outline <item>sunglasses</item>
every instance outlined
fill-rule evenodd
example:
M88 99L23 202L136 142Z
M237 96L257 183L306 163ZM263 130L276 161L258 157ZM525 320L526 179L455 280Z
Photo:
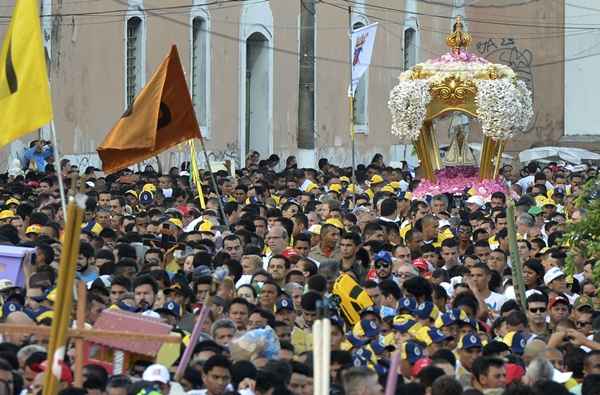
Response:
M546 312L546 308L531 308L528 310L532 313L542 313Z
M378 269L383 268L387 268L391 265L390 264L384 261L380 261L380 262L375 263L375 268Z
M586 321L575 321L576 328L577 327L584 327L590 325L592 325L592 322Z

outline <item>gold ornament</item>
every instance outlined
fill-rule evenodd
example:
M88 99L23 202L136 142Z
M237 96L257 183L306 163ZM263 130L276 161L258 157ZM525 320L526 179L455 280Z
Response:
M456 54L460 53L462 49L468 48L472 40L471 35L467 32L463 31L463 25L461 16L456 16L455 22L452 33L446 37L446 42L448 47L451 48L452 52Z
M452 105L455 105L464 103L467 97L474 97L476 93L476 85L471 81L463 81L459 75L453 75L446 78L441 82L432 85L431 90L432 96L436 97L445 102Z

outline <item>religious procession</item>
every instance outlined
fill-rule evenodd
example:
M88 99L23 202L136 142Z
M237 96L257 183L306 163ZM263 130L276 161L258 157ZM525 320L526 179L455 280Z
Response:
M0 174L0 395L600 395L600 185L595 82L584 80L600 66L585 44L600 24L599 11L591 1L309 0L104 0L100 1L4 0L0 2L0 143L3 169Z

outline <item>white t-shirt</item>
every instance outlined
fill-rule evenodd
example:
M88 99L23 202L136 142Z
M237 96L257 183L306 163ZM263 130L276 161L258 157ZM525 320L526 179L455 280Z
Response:
M492 292L491 292L489 296L485 299L485 302L488 307L489 308L494 310L495 311L499 312L502 306L507 300L507 298L503 295L498 293Z

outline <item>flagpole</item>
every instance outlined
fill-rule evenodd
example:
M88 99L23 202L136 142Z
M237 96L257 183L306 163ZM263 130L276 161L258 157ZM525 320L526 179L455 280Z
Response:
M206 163L207 170L208 170L210 175L212 184L216 194L217 194L219 207L225 225L229 225L227 218L225 214L223 203L221 194L218 188L217 182L213 172L204 142L203 136L201 131L199 137L200 142L203 153Z
M350 79L349 102L350 125L352 158L352 173L353 195L353 209L356 205L356 194L358 189L355 170L356 166L356 149L355 140L354 117L354 93L352 88L353 62L353 58L352 54L353 50L352 41L352 8L350 5L348 9L349 43L349 63Z
M54 120L52 120L50 125L51 127L51 132L53 148L53 155L55 159L55 164L58 164L58 169L57 169L59 189L62 209L65 223L66 225L67 213L67 207L65 194L64 183L62 175L61 163L61 159L58 148L58 144L57 140ZM56 171L56 165L55 168Z

